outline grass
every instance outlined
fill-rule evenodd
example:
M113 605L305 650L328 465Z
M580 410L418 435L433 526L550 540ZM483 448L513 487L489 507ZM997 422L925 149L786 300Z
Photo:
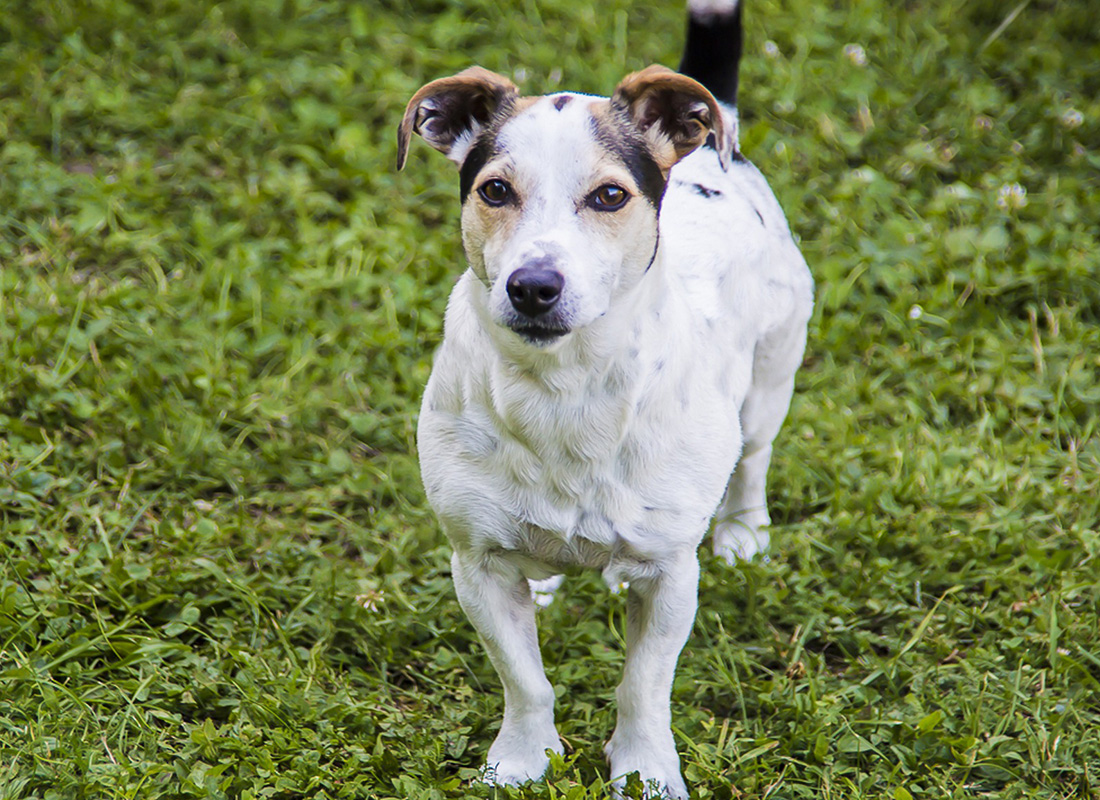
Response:
M606 93L627 70L678 59L682 12L677 4L367 0L203 0L27 0L0 13L0 798L603 798L602 744L612 729L624 606L592 576L579 578L539 617L566 750L546 782L506 791L473 783L502 707L498 683L452 593L446 546L423 501L414 456L415 413L449 289L461 269L456 178L446 160L418 144L405 173L394 174L396 120L420 84L475 63L521 77L531 93L566 87ZM776 187L819 284L808 355L772 471L773 557L729 569L705 555L699 617L673 689L675 731L694 798L1100 798L1100 150L1100 30L1089 2L960 0L920 5L750 0L743 81L744 147Z

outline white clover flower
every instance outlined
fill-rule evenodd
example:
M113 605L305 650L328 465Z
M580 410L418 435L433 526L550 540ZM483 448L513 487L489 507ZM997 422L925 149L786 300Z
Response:
M853 178L864 184L871 184L875 180L877 173L872 167L866 165L855 169L851 173Z
M777 58L780 54L780 50L777 44L771 40L766 40L763 45L763 51L765 55L770 58Z
M1074 129L1080 126L1084 120L1083 114L1075 108L1068 108L1061 116L1061 122L1063 126L1069 129Z
M998 207L1005 209L1020 209L1027 205L1026 189L1020 184L1015 182L1002 185L998 191L997 202Z
M861 67L866 66L867 62L867 57L865 49L861 45L852 43L845 46L844 51L845 56L855 65Z
M782 99L776 101L773 105L775 112L780 115L787 115L793 112L796 107L794 102L788 99Z
M911 320L915 320L919 319L923 316L924 312L923 308L918 304L914 304L910 309L908 313L908 318Z

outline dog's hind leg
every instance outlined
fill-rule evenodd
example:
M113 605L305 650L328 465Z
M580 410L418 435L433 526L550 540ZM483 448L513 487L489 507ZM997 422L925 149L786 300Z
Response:
M679 760L670 727L670 693L677 659L691 630L696 611L699 568L696 552L692 549L669 557L659 574L631 578L627 604L626 656L622 681L617 689L618 715L616 728L605 749L614 786L621 789L627 775L636 770L647 787L646 797L687 798L688 793L680 772Z
M715 554L732 564L739 558L749 560L757 553L766 551L771 540L766 527L770 524L766 496L766 476L772 452L771 442L743 455L728 484L726 494L716 514L713 547Z
M741 458L730 478L725 495L716 513L713 546L714 552L732 564L739 558L748 559L768 548L770 537L766 528L770 522L766 493L766 477L772 453L772 444L787 414L794 388L794 374L801 360L805 342L805 324L788 329L789 333L773 342L763 341L758 345L754 359L753 384L742 405L740 413L744 445Z
M498 735L489 750L484 777L489 783L514 784L541 777L548 765L547 748L561 754L562 748L554 723L554 691L544 673L537 637L534 609L528 581L514 566L501 559L457 549L452 558L453 580L461 606L479 634L503 685L505 705L503 721Z

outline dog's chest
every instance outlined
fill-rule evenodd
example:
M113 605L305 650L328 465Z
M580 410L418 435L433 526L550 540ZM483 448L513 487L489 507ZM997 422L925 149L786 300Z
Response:
M492 378L491 417L500 441L488 466L513 497L523 519L532 529L550 532L562 539L580 538L608 545L614 537L615 527L636 516L641 499L638 485L631 485L629 477L637 457L634 445L647 420L638 414L634 392L637 375L624 364L601 376L562 376L562 381L576 381L569 388L540 385L521 374L499 372Z
M520 373L500 371L493 375L485 400L495 445L483 460L483 477L507 503L516 522L514 547L550 564L603 566L614 550L648 553L657 542L675 539L679 530L699 528L716 502L739 446L736 420L731 418L732 398L719 398L720 389L682 375L669 374L644 361L627 359L599 375L561 375L562 385L546 388Z

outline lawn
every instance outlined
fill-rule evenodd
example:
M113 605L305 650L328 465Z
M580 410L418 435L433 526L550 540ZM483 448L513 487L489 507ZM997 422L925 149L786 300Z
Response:
M592 575L572 578L539 623L566 751L544 783L498 791L475 782L502 707L499 684L452 592L446 543L425 504L415 460L415 419L448 292L461 271L456 174L448 161L416 141L406 172L395 174L396 126L408 97L423 83L476 63L516 77L526 91L609 91L624 73L655 61L675 66L683 36L680 4L402 0L9 0L0 15L0 790L1 798L605 798L602 746L613 726L625 604ZM673 722L694 798L1100 798L1100 19L1090 0L815 3L808 0L747 0L742 149L772 180L819 285L807 356L771 472L772 556L730 568L704 553L699 615L673 690Z

